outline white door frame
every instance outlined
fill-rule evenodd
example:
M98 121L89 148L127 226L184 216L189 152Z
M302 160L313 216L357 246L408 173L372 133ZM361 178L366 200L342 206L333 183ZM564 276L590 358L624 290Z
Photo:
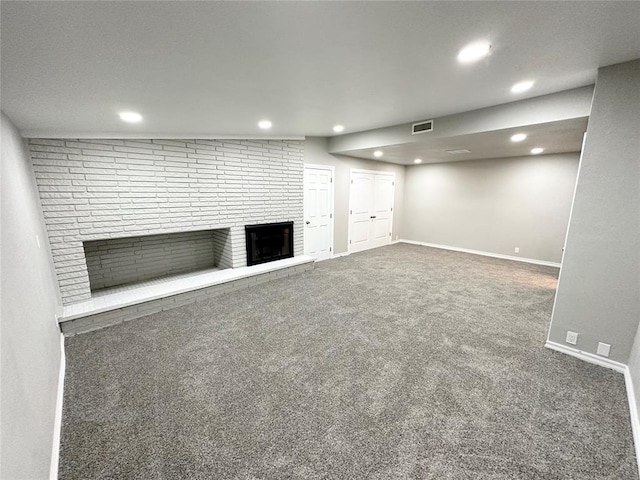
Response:
M335 178L335 167L327 165L310 164L304 163L304 169L309 168L325 170L329 171L331 176L330 189L330 223L329 221L330 229L330 239L331 257L335 256L334 247L335 247L334 242L335 200L335 190L333 181ZM306 175L303 169L303 188L305 187L304 182ZM304 194L307 192L303 192L303 215L305 210L304 199ZM306 227L303 226L305 234L306 232ZM303 239L303 251L304 249L304 237ZM306 222L305 218L302 222Z
M393 176L393 195L391 209L391 235L389 241L391 243L393 236L393 224L395 201L395 185L396 175L394 171L376 170L370 170L354 168L350 168L349 189L349 203L348 226L348 254L351 254L351 228L352 202L351 187L354 173L384 174Z

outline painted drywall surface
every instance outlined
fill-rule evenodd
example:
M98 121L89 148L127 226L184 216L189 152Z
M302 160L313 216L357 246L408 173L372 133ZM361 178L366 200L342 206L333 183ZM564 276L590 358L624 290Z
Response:
M635 396L637 413L640 415L640 339L640 327L636 332L636 333L629 358L628 364L629 372L631 376L633 391Z
M640 316L640 137L638 133L640 122L640 60L599 69L572 212L549 337L551 341L565 344L566 330L579 332L577 349L595 354L599 341L611 344L610 359L627 364Z
M48 478L54 437L54 423L61 356L60 345L60 333L55 317L60 305L60 298L56 289L50 256L50 252L34 179L28 155L22 140L8 118L2 113L1 136L2 143L1 242L1 344L2 384L1 439L2 443L0 477L37 479Z
M405 239L552 262L560 262L579 162L579 153L480 160L413 166L407 167L405 186L403 231ZM519 253L514 253L517 246Z
M333 166L335 167L334 189L334 209L335 213L334 232L334 254L348 252L349 197L350 183L350 172L352 168L370 170L394 172L396 176L392 238L402 238L402 227L403 221L402 217L405 175L405 167L398 165L381 162L364 160L340 155L328 154L328 139L323 137L306 137L305 144L304 163Z
M593 85L505 104L442 117L434 119L434 130L426 135L433 137L448 137L473 134L516 127L584 117L588 117L593 93ZM417 137L411 134L411 123L389 127L332 137L328 143L328 151L336 153L359 149L415 142ZM416 121L429 119L425 118Z

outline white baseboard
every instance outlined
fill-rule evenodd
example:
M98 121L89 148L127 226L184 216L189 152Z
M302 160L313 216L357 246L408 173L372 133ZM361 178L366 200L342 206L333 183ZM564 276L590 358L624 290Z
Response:
M64 336L61 332L60 337L60 343L61 353L58 384L54 425L53 440L50 467L50 480L55 480L58 478L59 456L61 433L63 408L64 390L64 383L66 367L66 361L64 345Z
M594 364L617 371L624 374L627 369L627 365L612 360L608 358L596 355L586 352L551 341L546 341L545 347L580 359L589 363Z
M363 250L361 251L372 250L376 248L380 248L389 245L391 245L403 242L403 240L393 240L395 241L390 241L390 243L388 244ZM348 256L352 253L349 251L345 252L339 253L338 254L334 254L332 258L337 258L347 256ZM360 252L356 252L354 253L358 253Z
M423 242L402 239L392 243L400 242L447 250L455 251L477 255L509 260L533 264L560 268L561 263L540 260L514 256L500 254L463 248Z
M626 391L627 395L633 439L638 470L640 474L640 419L638 413L638 408L630 370L627 365L602 357L551 341L546 341L545 347L580 359L584 361L617 371L624 374Z
M633 382L630 370L627 366L624 373L630 414L630 418L637 462L639 474L640 472L640 419L638 415L638 407L636 400L635 391L633 387Z

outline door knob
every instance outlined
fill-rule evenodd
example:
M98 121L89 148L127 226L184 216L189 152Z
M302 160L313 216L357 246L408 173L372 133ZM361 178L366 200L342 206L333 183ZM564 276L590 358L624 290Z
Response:
M376 218L376 216L372 216L369 218L374 219Z
M307 225L311 223L310 221L307 221L305 222Z

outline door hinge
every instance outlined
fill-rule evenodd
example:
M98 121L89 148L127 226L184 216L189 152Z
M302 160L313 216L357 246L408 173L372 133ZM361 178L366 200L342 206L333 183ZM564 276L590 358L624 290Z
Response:
M352 210L350 210L350 214L352 214Z
M395 182L392 182L392 186L395 186Z
M353 180L351 180L351 184L353 184Z
M330 246L330 252L332 252L332 248Z
M333 218L333 214L331 212L330 214L330 218Z
M351 244L352 243L350 239L349 243Z
M333 181L333 178L330 178L330 183L334 182Z
M389 236L391 236L391 232L389 232Z
M391 208L390 210L392 213L393 209L393 208Z

